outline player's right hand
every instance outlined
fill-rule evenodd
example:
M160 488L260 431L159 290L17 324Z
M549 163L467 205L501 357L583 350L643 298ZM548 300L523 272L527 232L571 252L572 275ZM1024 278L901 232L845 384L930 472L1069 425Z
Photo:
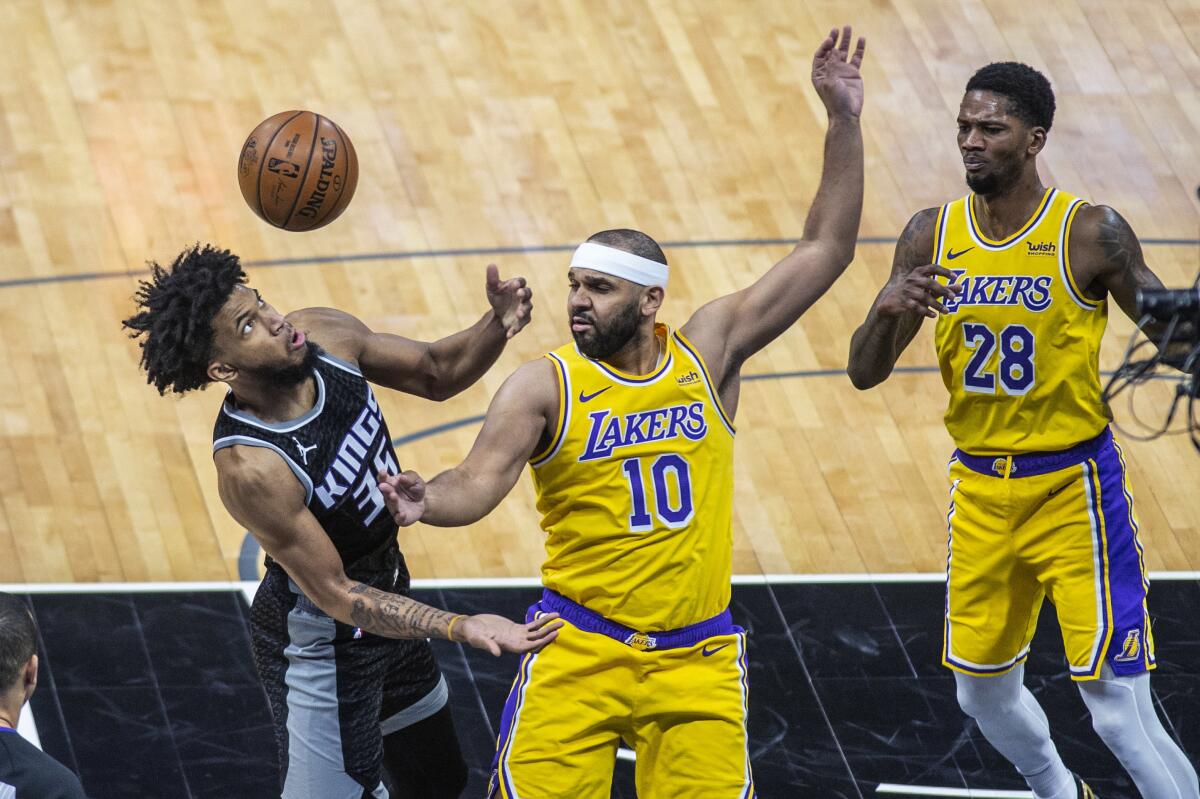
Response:
M426 510L425 499L425 482L416 472L408 471L399 474L391 475L381 470L378 474L378 487L383 495L389 512L400 527L409 526L420 520Z
M455 639L498 656L504 651L522 654L539 650L554 640L563 624L556 613L548 613L526 624L518 624L498 615L482 614L470 616L460 622L454 632Z
M896 317L914 313L934 319L939 313L944 314L949 312L941 300L955 300L961 292L961 286L949 283L957 278L955 273L944 267L932 264L914 268L900 279L890 282L881 294L873 311L882 316ZM937 276L945 277L947 282L943 283L936 280Z

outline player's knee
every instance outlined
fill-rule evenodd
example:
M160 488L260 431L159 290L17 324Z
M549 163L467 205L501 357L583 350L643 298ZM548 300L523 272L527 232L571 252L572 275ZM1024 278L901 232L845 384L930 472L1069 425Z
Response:
M957 674L957 700L964 713L972 718L977 719L1009 713L1017 708L1018 696L1001 684L996 678L982 677L969 677Z

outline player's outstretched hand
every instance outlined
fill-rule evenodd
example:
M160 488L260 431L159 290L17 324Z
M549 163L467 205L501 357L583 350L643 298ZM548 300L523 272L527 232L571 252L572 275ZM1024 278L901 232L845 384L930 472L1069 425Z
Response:
M532 289L528 287L524 277L517 277L506 280L500 280L498 267L494 264L488 264L486 286L488 299L496 316L501 322L506 332L506 337L510 339L514 336L531 320L532 310Z
M404 527L411 525L420 519L425 511L425 481L416 473L410 470L393 476L381 470L377 475L379 489L384 497L388 510L399 526Z
M888 283L875 306L875 312L881 315L894 317L916 312L928 318L936 318L939 313L944 314L949 312L941 300L954 300L961 291L960 285L948 285L937 281L935 276L945 277L949 282L956 278L955 273L942 266L930 264L915 268L898 280Z
M861 113L864 97L863 81L860 70L865 51L865 38L859 37L853 56L849 52L849 46L852 35L852 27L846 24L840 32L840 43L838 29L834 28L819 47L813 59L812 78L813 85L830 115L845 114L856 117Z
M525 624L518 624L498 615L484 614L470 616L460 622L454 630L455 639L498 656L504 651L521 654L539 650L554 640L563 623L555 613L549 613Z

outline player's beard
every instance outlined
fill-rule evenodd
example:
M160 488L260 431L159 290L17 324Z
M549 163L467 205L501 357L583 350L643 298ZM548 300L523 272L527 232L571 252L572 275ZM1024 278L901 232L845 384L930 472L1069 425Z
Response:
M994 169L983 175L977 175L970 173L966 173L966 182L971 191L978 195L989 196L1002 191L1012 186L1020 179L1022 164L1017 158L996 163Z
M584 356L596 360L602 360L611 356L623 348L636 334L640 320L639 301L635 300L618 312L607 322L603 324L594 317L588 318L592 326L591 331L579 332L573 330L573 337L580 351Z
M304 358L298 363L276 366L265 366L256 370L256 377L260 379L265 383L280 390L285 390L293 388L307 379L313 374L320 355L324 352L320 346L311 341L306 341L304 345L305 351Z

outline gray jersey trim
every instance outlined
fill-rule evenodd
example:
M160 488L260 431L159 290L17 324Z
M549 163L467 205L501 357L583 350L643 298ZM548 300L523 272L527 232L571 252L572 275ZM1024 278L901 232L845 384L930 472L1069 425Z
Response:
M327 351L318 356L320 360L359 377L363 377L361 370L353 364L330 354Z
M298 607L288 614L288 633L290 642L284 651L288 664L284 677L286 685L288 747L286 775L281 799L362 799L364 788L345 771L339 713L336 667L333 642L337 623L330 617L313 615ZM388 799L388 792L382 782L369 794L376 799Z
M213 452L236 445L252 446L270 449L278 453L295 475L306 491L305 502L306 506L310 503L314 490L312 481L302 468L292 460L288 454L273 443L243 435L235 435L221 438L216 440L213 445Z
M382 722L380 726L382 734L386 736L430 717L442 709L448 701L448 688L444 675L439 675L439 682L429 693L413 704L398 712Z
M277 423L269 423L261 420L249 413L231 407L228 396L222 404L222 413L250 425L266 430L276 432L291 432L307 424L319 415L323 410L326 393L324 381L320 373L314 370L313 374L315 378L317 387L317 399L314 407L295 419ZM232 396L232 390L228 394Z

